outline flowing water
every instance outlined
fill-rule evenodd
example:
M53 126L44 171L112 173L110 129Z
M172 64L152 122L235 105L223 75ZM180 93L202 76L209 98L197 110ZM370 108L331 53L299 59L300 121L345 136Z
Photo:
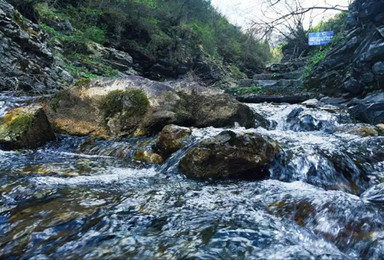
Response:
M187 179L176 169L187 148L177 152L161 166L148 165L132 160L135 149L147 149L155 142L154 138L141 138L112 141L95 140L85 137L58 136L57 140L39 149L7 152L0 150L0 258L5 259L361 259L384 257L384 187L381 183L384 179L384 137L361 137L337 130L356 126L342 110L325 108L321 109L308 108L298 105L255 104L249 106L268 119L266 126L246 130L237 126L234 131L256 132L271 137L280 143L282 150L271 169L270 176L267 180L252 182L234 180L230 181L206 182ZM32 101L27 98L15 98L0 95L0 118L8 109ZM188 146L192 146L202 139L218 134L222 128L194 129Z

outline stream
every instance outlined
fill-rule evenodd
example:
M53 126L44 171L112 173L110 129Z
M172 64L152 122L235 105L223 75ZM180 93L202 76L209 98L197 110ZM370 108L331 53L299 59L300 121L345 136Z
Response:
M260 181L199 181L187 179L176 167L188 148L203 139L215 136L224 129L215 128L193 129L187 148L178 151L162 165L156 166L138 162L132 159L135 149L149 149L155 141L155 137L123 139L116 141L96 140L86 137L58 135L56 140L36 150L0 151L0 259L9 259L369 259L383 259L384 253L384 184L384 136L359 137L344 130L365 125L354 124L345 111L335 107L311 108L300 105L262 103L248 105L268 120L266 125L250 129L234 126L233 131L258 133L278 141L282 150L270 171L270 178ZM16 97L0 94L0 118L10 109L31 102L30 98Z

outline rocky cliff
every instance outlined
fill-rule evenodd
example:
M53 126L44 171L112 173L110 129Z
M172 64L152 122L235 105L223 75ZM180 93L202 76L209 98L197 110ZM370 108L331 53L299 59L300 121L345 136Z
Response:
M319 62L314 68L306 81L306 85L312 88L317 88L322 92L333 95L342 95L348 97L353 97L364 96L373 91L384 89L384 0L356 0L349 6L348 25L348 29L342 37L339 44L332 48L323 61Z
M43 32L39 26L24 18L13 6L2 0L0 0L0 90L22 90L37 93L49 92L67 85L73 81L72 76L59 65L60 61L52 55L52 51L48 46L48 42L47 35Z

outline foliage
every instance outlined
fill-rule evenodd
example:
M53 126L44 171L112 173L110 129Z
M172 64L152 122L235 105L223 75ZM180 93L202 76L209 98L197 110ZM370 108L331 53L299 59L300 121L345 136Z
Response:
M345 31L347 24L347 18L348 14L347 12L343 12L336 15L336 16L325 21L320 22L318 25L312 27L307 31L309 32L328 31L334 31L336 35Z
M332 40L332 41L329 45L325 47L321 46L312 47L308 55L308 64L305 68L305 73L303 76L304 78L308 77L311 73L314 66L324 59L329 51L340 42L342 38L341 34L345 31L347 23L347 13L340 13L334 17L324 22L319 23L318 25L311 28L308 32L323 31L334 31L335 35Z
M304 73L303 78L305 78L309 76L311 74L312 70L316 64L317 64L325 58L330 49L330 46L328 46L328 47L324 49L320 48L313 49L310 53L308 60L308 64L304 69Z
M100 44L104 44L105 40L105 34L106 34L105 30L99 28L95 26L91 26L87 28L84 31L83 37L90 40Z
M71 55L78 54L86 55L88 50L86 45L90 41L131 53L138 62L148 67L165 58L176 64L192 64L201 55L215 59L220 60L227 64L234 65L241 71L251 75L263 68L265 64L271 57L268 44L264 42L259 42L249 35L244 33L237 27L231 24L211 6L210 1L204 0L95 0L63 0L59 1L43 0L19 0L17 5L33 4L36 12L38 21L46 32L62 42L67 60L71 60ZM59 22L65 19L69 20L74 30L70 32L61 32L53 28L52 22Z
M275 62L279 62L281 61L283 57L283 53L282 51L283 47L288 43L284 42L286 43L282 43L278 45L274 48L271 51L272 57L272 61Z

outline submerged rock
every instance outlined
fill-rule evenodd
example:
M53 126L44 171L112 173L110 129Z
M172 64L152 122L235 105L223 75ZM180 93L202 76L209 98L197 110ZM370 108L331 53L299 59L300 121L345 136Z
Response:
M190 128L177 126L178 125L166 125L158 135L154 149L165 158L168 158L170 155L178 150L183 147L185 140L190 136L192 132Z
M10 111L5 115L0 126L0 148L7 150L26 148L35 148L44 144L49 141L53 140L55 136L42 107L34 105L25 107L17 108Z
M224 131L215 137L207 139L203 141L195 147L189 150L179 163L179 167L181 171L191 178L204 179L226 179L230 178L251 179L260 179L264 178L269 174L268 169L271 164L274 157L279 150L279 146L273 141L259 135L246 133L242 134L236 133L232 131Z
M137 150L134 155L134 159L138 161L157 164L162 164L163 162L163 158L158 154L151 151L143 150Z
M183 126L195 126L200 127L213 126L218 127L233 126L237 121L241 126L252 127L254 123L254 115L248 106L244 105L227 95L220 92L197 85L179 84L170 84L154 81L136 76L128 76L118 79L96 79L79 82L71 88L58 93L52 100L47 109L47 115L54 126L58 131L74 135L89 135L103 137L128 136L139 136L159 132L166 124L177 124Z
M323 123L315 118L311 115L310 114L306 114L302 115L302 113L304 109L300 107L294 109L288 114L286 122L290 125L290 129L294 131L317 131L321 129L323 125Z

